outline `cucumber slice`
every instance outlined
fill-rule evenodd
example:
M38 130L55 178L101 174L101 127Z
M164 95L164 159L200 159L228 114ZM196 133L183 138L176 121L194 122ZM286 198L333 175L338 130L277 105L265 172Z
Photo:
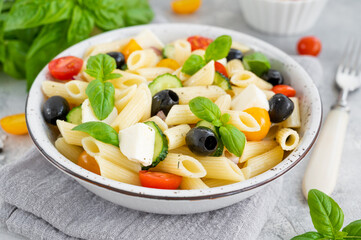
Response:
M231 83L230 85L230 80L222 74L216 71L215 73L213 85L216 85L220 87L225 90L232 90Z
M173 59L175 54L175 49L173 44L167 44L163 49L162 54L164 58L169 58Z
M215 152L212 156L218 157L222 155L223 153L224 147L223 142L222 142L218 131L215 126L211 123L205 120L200 120L196 125L196 127L200 127L199 126L208 128L213 131L216 137L217 137L218 145L218 146Z
M243 61L245 68L260 77L261 76L271 68L270 63L267 57L261 53L260 52L256 52L249 55L244 56Z
M181 80L176 76L169 73L165 73L165 74L159 76L152 81L148 86L153 96L157 93L163 90L171 88L176 88L183 87Z
M155 130L155 140L154 149L153 160L152 165L148 166L143 166L142 168L143 170L147 170L150 168L157 166L159 162L163 161L166 157L168 153L168 142L167 138L163 133L162 131L154 121L147 121L149 122L145 122L145 124L151 127Z
M82 109L80 104L79 106L75 107L67 114L66 118L67 122L78 125L82 123Z

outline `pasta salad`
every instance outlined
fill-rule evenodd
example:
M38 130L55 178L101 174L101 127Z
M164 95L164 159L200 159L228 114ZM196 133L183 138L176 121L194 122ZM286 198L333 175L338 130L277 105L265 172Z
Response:
M54 144L59 152L78 165L96 174L121 182L145 187L165 189L202 189L226 185L242 181L256 176L272 168L282 161L286 152L291 151L297 147L299 140L297 130L301 125L298 99L295 91L291 86L285 85L282 73L272 68L268 59L263 53L257 52L225 35L212 39L196 36L176 40L165 45L152 31L146 30L133 37L93 46L88 49L82 58L67 56L52 60L48 66L51 79L42 82L42 89L47 99L42 108L43 117L47 123L58 126L60 134Z

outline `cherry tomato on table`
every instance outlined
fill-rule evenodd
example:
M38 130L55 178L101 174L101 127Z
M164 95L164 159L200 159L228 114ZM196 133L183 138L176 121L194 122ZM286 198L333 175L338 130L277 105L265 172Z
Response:
M290 86L286 85L277 85L272 88L272 91L276 94L280 93L288 97L294 97L296 94L296 90Z
M139 176L141 184L144 187L154 188L163 189L176 189L180 186L182 179L182 177L180 176L168 173L158 172L152 172L144 170L143 170L139 172Z
M228 74L226 69L223 64L219 63L220 62L215 61L215 70L223 75L228 78Z
M121 51L125 58L127 60L130 54L135 51L138 50L142 50L142 47L135 41L137 40L131 39L128 43L123 49L122 51Z
M172 9L175 13L180 14L190 14L198 10L202 3L202 0L173 0L171 4Z
M83 65L83 60L80 58L72 56L65 56L67 57L63 57L55 59L50 62L48 66L50 72L53 77L60 80L71 80L73 76L77 75L80 71Z
M100 169L98 164L96 160L92 157L85 151L83 151L78 158L78 160L77 164L87 170L96 174L100 175Z
M260 126L261 128L259 131L255 132L244 132L245 135L248 141L258 141L262 140L266 136L269 131L271 124L271 123L268 111L262 108L253 107L245 110L243 111L253 116Z
M170 59L166 58L168 59L162 59L162 60L158 62L156 66L159 67L165 67L175 70L177 70L180 66L176 60Z
M196 35L197 36L192 36L187 38L187 40L191 45L192 52L193 51L198 49L202 49L205 50L208 46L213 40L209 38L204 37Z
M297 46L298 52L301 55L307 55L318 56L319 52L320 53L322 46L321 41L317 38L313 36L308 36L300 39Z
M23 113L19 114L12 115L5 117L0 120L0 124L3 130L8 133L16 135L20 135L28 133L28 130L26 124L25 114Z

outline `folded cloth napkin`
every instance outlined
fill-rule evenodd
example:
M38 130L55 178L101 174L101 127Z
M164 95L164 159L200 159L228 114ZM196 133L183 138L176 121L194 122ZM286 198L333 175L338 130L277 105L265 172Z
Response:
M4 202L0 206L0 222L4 223L9 230L32 239L49 239L53 240L64 239L195 239L256 239L263 226L274 207L281 192L282 186L282 179L278 179L267 186L260 192L245 200L226 208L210 212L190 215L180 215L176 216L151 214L128 209L109 202L95 195L84 188L71 178L58 170L43 158L35 148L25 154L25 158L0 168L0 195ZM298 59L315 79L321 79L322 69L318 61L307 57Z

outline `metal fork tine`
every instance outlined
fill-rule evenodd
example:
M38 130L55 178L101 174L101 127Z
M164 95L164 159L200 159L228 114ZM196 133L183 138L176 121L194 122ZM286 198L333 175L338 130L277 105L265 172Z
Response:
M357 74L358 74L360 70L359 69L359 64L361 52L361 43L359 39L358 41L356 41L355 58L353 64L353 69L356 73Z
M345 46L341 59L342 59L340 64L339 66L339 70L343 72L344 71L345 71L346 66L346 62L348 58L346 57L349 55L348 52L353 49L351 48L350 47L352 43L352 38L351 38L349 39L348 39L345 45Z
M355 48L355 46L357 43L356 39L352 38L350 40L349 49L347 53L346 60L347 58L345 65L345 71L349 73L352 73L353 71L352 67L353 63L353 59L355 58L355 51L353 51Z

